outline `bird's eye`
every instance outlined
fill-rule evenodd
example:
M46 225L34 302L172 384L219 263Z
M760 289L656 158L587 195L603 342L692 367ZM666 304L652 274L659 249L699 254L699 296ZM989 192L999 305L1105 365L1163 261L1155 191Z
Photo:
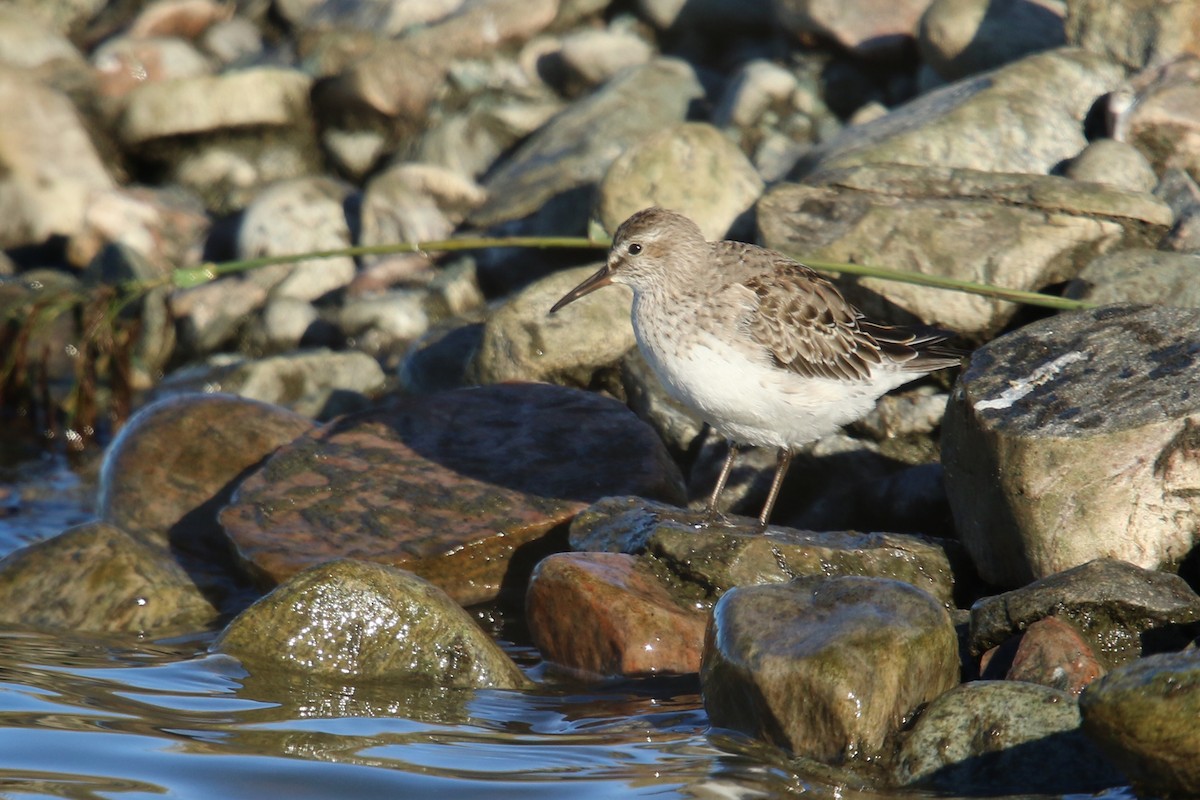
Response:
M637 255L641 253L643 248L641 244L635 242L630 244L627 249L627 252L631 255Z

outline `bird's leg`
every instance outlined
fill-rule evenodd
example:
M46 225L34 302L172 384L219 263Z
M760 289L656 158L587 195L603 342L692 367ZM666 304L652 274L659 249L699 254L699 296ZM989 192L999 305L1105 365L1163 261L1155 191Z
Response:
M778 452L776 469L770 489L759 519L759 526L763 529L767 528L770 516L782 486L783 481L791 462L793 454L790 449L781 447Z
M728 444L728 453L721 470L706 508L706 518L709 523L714 521L719 517L718 505L719 497L725 487L732 470L739 447L732 440Z

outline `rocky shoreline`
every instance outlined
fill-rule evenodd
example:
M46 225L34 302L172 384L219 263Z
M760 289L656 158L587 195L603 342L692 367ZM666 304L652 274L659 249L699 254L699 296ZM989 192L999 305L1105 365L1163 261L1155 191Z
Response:
M144 400L105 452L94 520L0 560L0 617L10 626L155 635L220 629L214 648L254 671L522 691L536 685L462 608L488 602L522 612L551 681L697 674L712 725L752 735L863 786L976 795L1092 792L1127 784L1143 795L1200 795L1200 621L1197 316L1191 271L1200 266L1200 8L1187 3L924 0L884 3L477 0L341 2L166 0L142 4L19 0L0 9L0 104L11 111L0 126L0 294L6 350L41 354L46 396L63 403L78 373L80 319L69 314L20 327L63 288L85 294L138 281L164 281L124 310L135 323L127 379ZM699 512L725 447L663 393L634 347L626 295L602 292L548 317L549 305L593 269L597 252L524 249L307 259L173 289L172 271L218 261L472 234L582 236L656 203L687 212L710 238L737 237L815 260L884 265L947 278L1063 294L1092 307L1039 313L996 298L870 278L839 280L848 297L873 317L951 327L977 347L961 373L889 394L872 415L797 457L769 531L738 515L762 502L773 454L750 454L728 483L729 525L704 525Z

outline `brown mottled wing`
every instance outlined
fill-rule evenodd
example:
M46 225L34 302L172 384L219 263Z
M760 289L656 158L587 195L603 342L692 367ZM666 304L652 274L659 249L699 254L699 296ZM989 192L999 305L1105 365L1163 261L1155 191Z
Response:
M868 379L872 368L882 362L884 346L862 328L862 314L848 303L833 285L808 268L789 260L780 259L773 265L775 269L746 279L742 283L757 296L758 308L746 320L750 336L768 351L777 363L803 376L847 380ZM897 361L906 360L901 353L889 354Z

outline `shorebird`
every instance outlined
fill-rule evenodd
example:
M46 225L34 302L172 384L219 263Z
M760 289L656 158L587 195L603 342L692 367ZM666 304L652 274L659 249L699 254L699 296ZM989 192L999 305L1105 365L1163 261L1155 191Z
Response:
M710 521L719 517L718 504L741 445L777 448L777 462L772 484L758 520L766 528L794 451L867 414L884 393L930 372L959 364L962 354L943 344L949 334L872 322L846 300L832 283L811 269L775 251L736 241L708 242L692 219L671 210L648 208L633 215L618 228L605 265L553 305L550 314L607 284L623 284L633 290L632 323L638 347L668 392L729 441L729 451L705 510Z

